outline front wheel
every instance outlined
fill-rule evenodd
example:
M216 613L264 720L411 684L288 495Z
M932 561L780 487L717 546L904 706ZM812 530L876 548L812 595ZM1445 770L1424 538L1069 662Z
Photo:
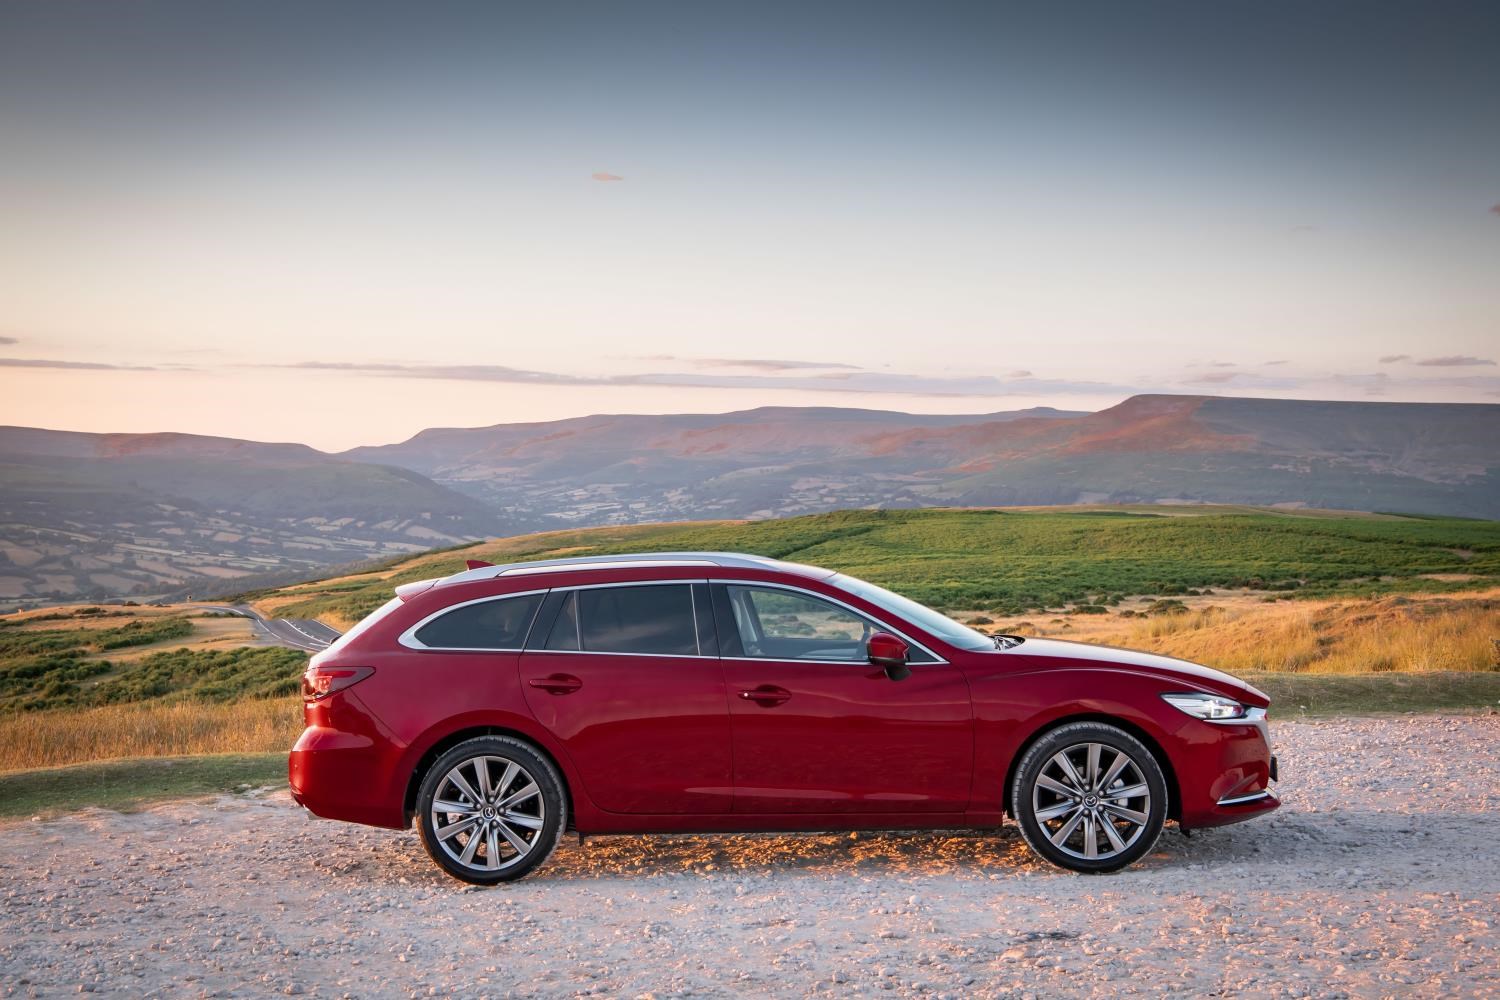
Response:
M466 740L437 758L424 777L417 796L417 826L426 852L449 874L468 883L487 885L518 879L538 867L554 850L566 825L566 805L561 778L549 760L525 742L510 737L490 736Z
M1157 759L1137 738L1118 728L1104 723L1082 722L1064 725L1048 733L1031 746L1018 766L1011 792L1012 811L1030 848L1054 865L1079 872L1102 873L1125 868L1152 849L1163 827L1168 807L1166 782Z

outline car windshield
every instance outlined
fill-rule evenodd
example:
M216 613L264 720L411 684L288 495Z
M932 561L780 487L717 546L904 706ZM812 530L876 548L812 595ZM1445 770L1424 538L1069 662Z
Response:
M843 574L838 574L828 581L918 626L958 648L969 650L994 650L996 646L993 639L915 601L865 581Z

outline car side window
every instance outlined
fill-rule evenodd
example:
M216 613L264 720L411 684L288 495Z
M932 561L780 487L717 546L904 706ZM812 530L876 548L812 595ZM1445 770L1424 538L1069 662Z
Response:
M720 624L720 645L724 656L775 659L866 663L868 658L867 642L870 635L886 627L874 620L834 603L806 594L775 588L728 584L717 588L715 602ZM910 646L909 657L912 663L937 662L936 658L917 645ZM732 633L726 638L732 620Z
M868 619L831 603L806 595L777 589L730 585L726 588L745 655L762 658L861 661L866 660L865 641L878 627Z
M561 595L553 595L563 597L562 607L558 610L550 631L542 648L553 651L576 651L580 649L580 639L577 609L577 591Z
M581 650L588 652L602 652L671 655L700 655L692 592L689 584L607 587L576 591Z
M521 649L543 594L529 594L483 601L454 608L418 629L414 634L417 641L428 647L443 649L487 649L496 650Z

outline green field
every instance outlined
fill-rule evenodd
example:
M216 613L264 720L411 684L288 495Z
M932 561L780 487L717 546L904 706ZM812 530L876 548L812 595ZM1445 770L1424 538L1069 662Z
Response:
M1500 582L1500 522L1408 516L1269 511L1251 508L1143 507L1090 510L921 510L847 511L781 520L585 529L503 540L418 557L326 586L314 584L280 590L301 599L277 607L282 615L355 621L388 599L395 584L459 571L465 558L510 561L642 551L702 550L747 552L834 568L889 587L941 609L992 610L1003 616L1082 603L1104 605L1124 595L1177 595L1194 589L1247 587L1313 596L1356 595L1469 588ZM1464 580L1428 580L1431 574L1462 575Z
M0 627L0 713L95 706L169 698L227 701L243 697L265 697L294 693L307 658L300 652L283 648L167 649L121 664L100 656L109 652L189 637L193 630L188 618L176 616L134 620L115 628L76 628L78 620L113 616L109 613L84 612L60 613L33 620L55 627Z
M1490 641L1497 636L1496 586L1500 586L1500 523L1452 519L1204 507L1155 508L851 511L775 521L682 524L575 530L496 540L396 561L378 570L248 596L278 616L321 618L344 627L387 600L398 583L457 572L467 557L499 562L637 551L708 550L744 551L841 569L990 625L1153 650L1235 670L1272 695L1278 718L1421 711L1486 711L1500 706L1500 665ZM161 798L210 793L284 780L284 750L303 726L296 690L306 654L278 647L170 648L194 630L181 613L142 618L121 609L81 608L0 622L0 773L0 815L21 816L94 804L118 809Z

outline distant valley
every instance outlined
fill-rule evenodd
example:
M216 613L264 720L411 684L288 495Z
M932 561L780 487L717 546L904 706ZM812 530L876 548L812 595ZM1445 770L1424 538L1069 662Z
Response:
M1249 503L1500 518L1500 405L1361 403L1147 395L1094 414L1041 408L983 415L922 415L839 408L765 408L724 414L604 415L549 422L424 431L405 442L329 455L299 444L269 444L182 434L94 434L0 427L0 606L68 599L225 592L241 581L285 580L330 566L394 556L482 537L567 527L682 520L779 517L845 508L1110 503Z
M258 443L180 434L102 435L0 427L0 606L61 599L153 596L233 589L232 581L269 574L272 580L307 575L326 566L407 554L495 533L500 522L484 504L405 469L337 459L302 445Z

